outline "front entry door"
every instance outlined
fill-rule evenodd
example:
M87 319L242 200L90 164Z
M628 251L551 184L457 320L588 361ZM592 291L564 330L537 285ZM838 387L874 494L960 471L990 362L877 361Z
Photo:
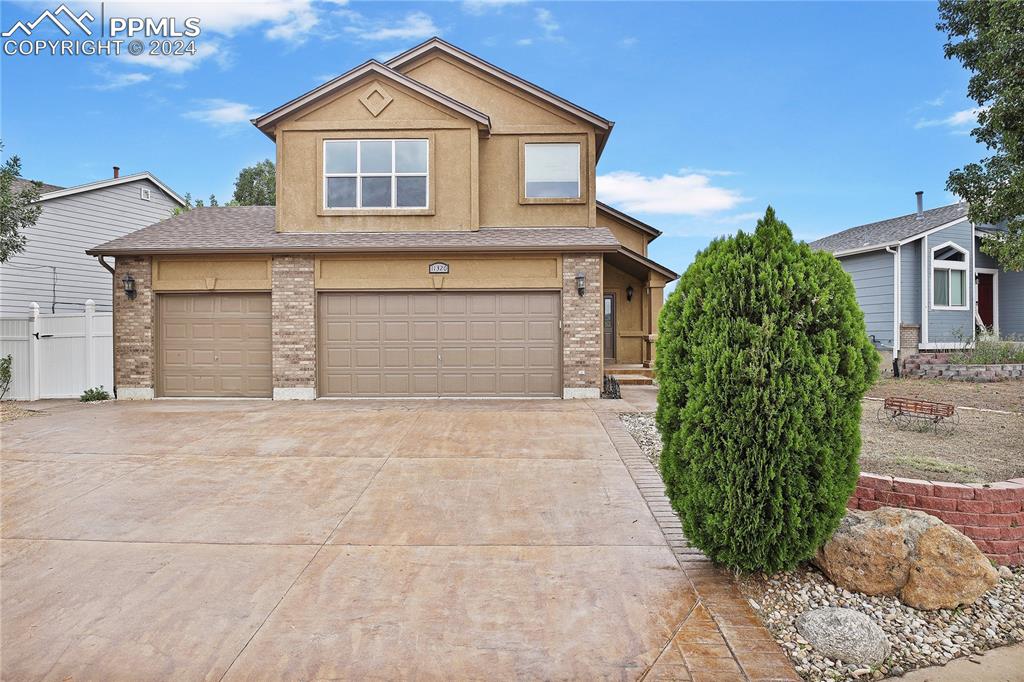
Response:
M616 327L615 304L615 295L607 292L604 296L603 319L603 331L604 359L610 361L614 361L616 357Z
M977 306L978 314L986 328L992 329L994 324L994 286L993 288L994 275L987 273L976 273Z

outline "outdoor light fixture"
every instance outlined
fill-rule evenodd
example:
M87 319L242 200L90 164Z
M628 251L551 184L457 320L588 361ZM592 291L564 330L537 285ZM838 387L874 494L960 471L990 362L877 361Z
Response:
M578 272L575 278L577 291L580 296L583 296L585 292L585 276L583 272Z
M125 275L122 281L124 291L129 300L134 300L136 296L135 280L130 273Z
M633 288L630 284L626 289L626 295L627 301L631 301L633 296L634 290Z

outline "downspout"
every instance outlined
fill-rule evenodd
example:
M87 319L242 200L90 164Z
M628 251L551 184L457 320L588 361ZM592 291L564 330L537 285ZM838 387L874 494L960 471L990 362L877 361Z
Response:
M116 276L114 268L106 262L103 254L96 257L100 265L109 272L112 278L112 304L111 308L112 344L112 366L113 370L112 387L112 393L116 401L117 396L117 367L118 355L115 350L116 328L116 306L114 303L116 296Z
M893 297L894 309L893 368L894 376L899 377L898 363L900 347L900 332L901 312L900 308L901 268L901 257L900 252L901 248L898 243L895 250L890 246L885 247L885 251L894 256L894 297Z
M921 250L921 280L922 284L921 299L921 318L920 347L927 348L929 344L928 333L929 294L931 283L931 270L929 266L928 235L921 238L920 246Z

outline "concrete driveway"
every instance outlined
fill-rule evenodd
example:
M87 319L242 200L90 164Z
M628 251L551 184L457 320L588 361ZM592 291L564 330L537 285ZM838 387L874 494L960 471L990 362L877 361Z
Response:
M2 544L0 555L3 679L503 679L792 679L790 667L725 579L687 546L657 496L661 492L604 403L563 401L409 401L282 403L258 401L159 401L62 406L2 425Z

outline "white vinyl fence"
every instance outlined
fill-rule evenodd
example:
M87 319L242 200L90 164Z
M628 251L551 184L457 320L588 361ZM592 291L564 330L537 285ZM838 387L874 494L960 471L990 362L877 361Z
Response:
M0 317L0 356L11 355L13 360L12 383L5 399L34 400L44 398L60 398L79 397L84 390L101 385L111 392L113 383L112 313L95 313L95 303L90 299L85 302L85 313L40 314L37 303L31 303L31 313L26 317Z

